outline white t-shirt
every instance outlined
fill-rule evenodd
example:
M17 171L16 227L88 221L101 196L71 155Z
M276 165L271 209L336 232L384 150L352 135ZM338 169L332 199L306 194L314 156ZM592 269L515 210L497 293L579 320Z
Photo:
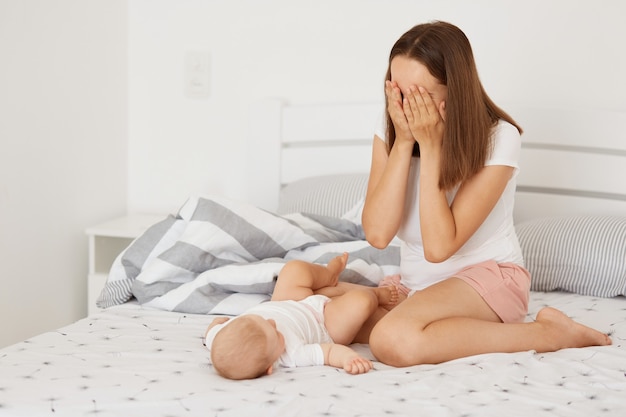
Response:
M267 319L275 320L277 329L284 335L286 350L277 361L279 366L288 367L296 367L324 365L324 355L320 343L333 343L324 325L324 319L323 312L325 304L329 301L328 297L321 295L314 295L300 301L270 301L262 303L249 309L241 315L255 314ZM222 324L214 326L206 337L206 346L210 350L215 335L225 326L238 318L234 318Z
M499 263L510 262L523 266L523 259L513 222L514 197L519 167L518 163L521 146L521 137L516 127L505 121L500 121L495 128L493 136L494 145L493 150L485 165L504 165L514 167L514 172L505 189L493 210L472 237L451 258L439 263L431 263L424 258L424 254L419 217L419 170L420 158L412 158L405 205L405 216L398 232L398 237L401 241L401 258L400 271L403 284L409 288L419 290L450 277L463 268L488 260L494 260ZM458 186L447 193L448 205L452 202L458 190ZM379 138L384 138L383 129L379 129L376 133Z

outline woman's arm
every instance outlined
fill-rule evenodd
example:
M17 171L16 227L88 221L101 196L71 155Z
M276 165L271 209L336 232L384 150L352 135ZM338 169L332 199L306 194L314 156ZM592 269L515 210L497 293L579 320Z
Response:
M419 198L420 224L425 257L429 262L440 262L446 260L460 249L478 229L494 207L504 190L515 168L507 166L490 166L482 168L475 176L464 182L458 191L451 206L447 202L445 191L439 188L441 152L443 136L443 119L445 104L438 109L430 95L423 88L413 88L406 98L404 109L411 131L420 145L421 158L420 171L420 194Z
M380 249L385 248L394 237L399 229L404 212L406 191L411 158L412 146L401 149L403 145L396 143L391 153L387 155L385 143L375 136L372 153L372 161L365 202L362 217L362 223L367 241L373 246Z
M404 209L407 184L413 148L415 141L408 126L402 107L402 97L398 86L394 83L387 81L385 89L388 103L387 107L396 131L396 139L391 152L387 154L386 143L375 135L372 147L372 159L366 197L362 217L362 223L366 238L371 245L377 248L385 248L395 236L400 226Z
M438 188L438 176L431 172L430 164L424 164L427 156L423 158L420 173L420 224L425 258L430 262L441 262L447 259L459 250L470 238L485 220L496 204L504 190L515 168L507 166L490 166L482 168L474 177L464 183L457 193L451 206L448 206L445 193Z

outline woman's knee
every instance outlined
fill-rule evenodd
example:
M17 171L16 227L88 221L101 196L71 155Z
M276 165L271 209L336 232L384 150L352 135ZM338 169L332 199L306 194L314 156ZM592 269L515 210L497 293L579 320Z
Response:
M391 366L402 367L416 365L422 363L419 353L420 352L421 338L418 329L402 329L406 326L389 323L385 323L384 320L376 325L371 332L369 344L373 355L381 362Z

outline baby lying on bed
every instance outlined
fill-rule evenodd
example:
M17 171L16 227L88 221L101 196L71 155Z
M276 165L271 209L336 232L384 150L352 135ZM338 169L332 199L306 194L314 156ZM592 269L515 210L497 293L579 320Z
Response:
M276 364L286 367L329 365L340 368L351 374L365 373L372 369L372 363L347 346L352 342L364 323L380 306L393 307L398 301L398 289L394 286L373 288L354 284L337 283L339 276L346 266L348 253L330 260L327 266L296 260L289 261L280 272L271 301L256 306L230 321L227 317L215 318L209 326L205 337L206 345L210 350L213 367L221 376L231 379L249 379L271 374Z

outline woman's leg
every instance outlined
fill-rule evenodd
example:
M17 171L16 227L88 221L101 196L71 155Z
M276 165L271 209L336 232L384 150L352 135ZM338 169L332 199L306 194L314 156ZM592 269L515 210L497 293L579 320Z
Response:
M502 323L499 318L472 287L460 279L452 278L417 292L381 318L372 330L369 342L372 352L379 361L395 366L408 366L426 363L439 363L467 356L485 353L535 350L539 352L555 351L563 348L610 344L611 340L607 335L575 322L558 310L547 308L540 311L534 323Z

